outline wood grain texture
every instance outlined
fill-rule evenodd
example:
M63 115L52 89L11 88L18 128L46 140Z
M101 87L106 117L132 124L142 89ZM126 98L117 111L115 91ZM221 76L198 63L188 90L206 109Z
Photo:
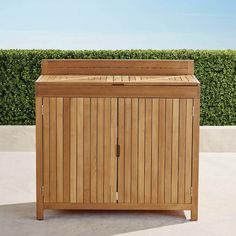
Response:
M63 202L63 98L57 98L57 141L56 139L57 143L57 202ZM45 111L45 115L47 116L47 111Z
M49 154L50 156L49 170L50 192L50 202L56 202L57 190L57 179L56 181L57 173L57 142L56 144L57 136L57 116L56 98L51 98L49 99L50 113L49 123L50 127L50 133L49 137L50 137L49 141L50 149Z
M43 148L43 130L42 111L43 99L40 97L36 97L36 146L36 201L37 203L36 216L38 220L42 220L44 217L43 208L44 210L44 201L42 193L43 179L43 152L42 154Z
M84 101L84 113L83 111L84 118L83 116L84 124L84 158L84 188L83 192L84 196L84 202L86 203L90 203L91 199L91 153L90 144L91 146L91 107L90 109L91 103L91 99L89 98L85 98Z
M180 75L193 74L194 62L190 60L113 60L103 60L101 59L97 60L91 59L87 60L75 59L60 60L54 59L46 59L42 60L41 67L41 74L46 75L68 75L66 74L74 75L72 74L79 75L79 74L86 75L86 74L93 75L156 75L154 74L162 75Z

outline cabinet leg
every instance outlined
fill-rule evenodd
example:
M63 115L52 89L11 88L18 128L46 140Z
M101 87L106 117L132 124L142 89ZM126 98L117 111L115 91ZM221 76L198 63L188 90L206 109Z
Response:
M195 207L191 210L191 221L197 221L198 219L198 209L199 208Z
M37 220L43 220L44 218L44 212L43 205L41 205L37 204L36 214Z

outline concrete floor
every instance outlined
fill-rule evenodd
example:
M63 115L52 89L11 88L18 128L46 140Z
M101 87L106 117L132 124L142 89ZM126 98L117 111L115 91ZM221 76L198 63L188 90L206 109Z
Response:
M182 236L186 235L215 236L230 236L236 235L236 153L201 153L200 158L200 181L199 204L199 221L195 222L188 221L189 216L189 212L177 212L171 211L159 212L142 212L138 211L132 212L78 211L46 211L44 222L35 220L35 153L31 152L0 152L0 236L21 236L47 235L68 236L81 235L85 236L90 235L106 236L107 235L169 235Z

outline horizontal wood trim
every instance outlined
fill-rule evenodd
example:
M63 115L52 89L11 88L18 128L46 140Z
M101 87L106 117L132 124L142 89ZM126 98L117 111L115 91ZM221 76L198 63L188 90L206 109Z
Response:
M192 204L142 204L122 203L98 203L94 204L78 203L45 203L44 205L44 209L61 209L82 210L191 210L192 208Z
M190 60L126 60L94 59L90 59L86 60L82 59L67 59L63 60L53 59L46 60L42 60L41 69L42 67L41 74L46 75L57 75L62 74L64 75L69 74L73 75L75 74L79 75L83 74L96 75L151 75L155 74L162 75L175 75L194 74L194 61Z
M155 97L178 98L199 98L200 95L199 86L169 86L165 85L161 86L105 86L71 86L73 85L62 86L42 85L36 84L36 96L52 96L75 97Z

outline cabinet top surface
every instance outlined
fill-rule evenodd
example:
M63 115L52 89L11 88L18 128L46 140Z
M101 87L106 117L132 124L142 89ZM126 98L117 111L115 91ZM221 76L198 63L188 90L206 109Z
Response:
M121 85L119 84L126 85L181 85L195 85L200 84L194 75L187 75L165 76L160 75L142 76L120 75L62 75L41 75L37 82L41 84L58 84L58 83L62 84L67 84L90 85Z

